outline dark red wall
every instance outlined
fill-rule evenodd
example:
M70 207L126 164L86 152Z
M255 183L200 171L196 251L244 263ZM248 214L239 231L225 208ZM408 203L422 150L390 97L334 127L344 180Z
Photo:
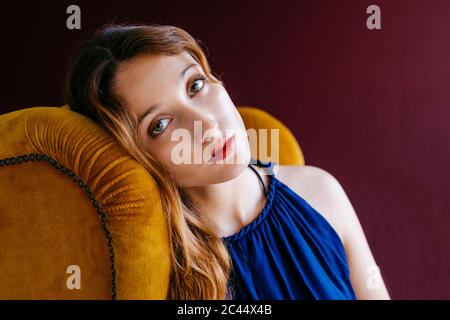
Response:
M42 4L28 3L2 9L1 38L2 93L0 99L0 113L38 105L61 105L62 82L69 58L76 43L94 29L116 17L122 22L151 22L176 25L185 29L207 46L212 67L216 73L221 74L229 93L236 105L252 105L266 109L290 127L303 147L307 163L323 168L335 175L344 187L359 216L374 254L381 268L392 299L415 299L450 298L450 211L449 207L450 185L449 171L450 155L450 2L445 0L422 1L414 0L367 1L363 0L329 1L225 1L119 1L115 5L108 1L75 1L81 7L82 31L71 31L65 28L67 2ZM366 29L366 8L372 4L380 5L382 30Z

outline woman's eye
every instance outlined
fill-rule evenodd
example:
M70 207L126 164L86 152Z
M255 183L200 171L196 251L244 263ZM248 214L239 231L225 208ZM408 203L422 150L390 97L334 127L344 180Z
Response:
M157 121L154 126L153 126L150 134L153 136L155 136L159 134L164 131L166 127L167 127L171 120L167 118L168 119L162 119Z
M192 90L194 87L194 93L201 91L204 85L204 81L208 79L207 77L203 75L199 75L194 79L193 84L191 87ZM200 82L201 79L201 86L198 85ZM198 89L195 89L196 88Z

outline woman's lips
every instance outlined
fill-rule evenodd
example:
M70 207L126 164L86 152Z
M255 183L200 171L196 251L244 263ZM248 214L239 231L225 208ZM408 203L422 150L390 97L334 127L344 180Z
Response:
M222 141L222 143L211 151L211 159L209 160L224 160L231 151L231 149L234 145L235 137L234 133L232 136L227 138Z

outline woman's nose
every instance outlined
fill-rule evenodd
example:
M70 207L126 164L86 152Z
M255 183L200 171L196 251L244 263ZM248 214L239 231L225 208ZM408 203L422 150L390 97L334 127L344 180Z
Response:
M207 113L204 109L197 112L195 111L191 118L193 122L192 127L193 125L194 140L202 144L209 141L219 138L221 134L219 126L215 116L208 112Z

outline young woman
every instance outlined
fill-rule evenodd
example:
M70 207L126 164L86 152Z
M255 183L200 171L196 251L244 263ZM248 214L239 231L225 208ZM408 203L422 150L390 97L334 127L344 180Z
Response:
M285 166L251 161L248 138L235 134L232 147L224 137L227 129L245 130L243 122L221 81L214 76L199 43L191 35L177 27L152 24L148 25L108 25L101 28L81 46L71 66L66 83L66 102L72 110L84 114L103 126L151 173L160 187L164 210L168 221L172 264L168 299L390 299L354 209L338 181L324 170L311 166ZM189 133L194 149L204 150L211 145L222 158L235 157L245 160L232 162L216 161L218 156L212 151L213 162L177 163L174 159L174 150L178 144L171 136L179 130ZM195 133L195 122L213 134L207 140Z

